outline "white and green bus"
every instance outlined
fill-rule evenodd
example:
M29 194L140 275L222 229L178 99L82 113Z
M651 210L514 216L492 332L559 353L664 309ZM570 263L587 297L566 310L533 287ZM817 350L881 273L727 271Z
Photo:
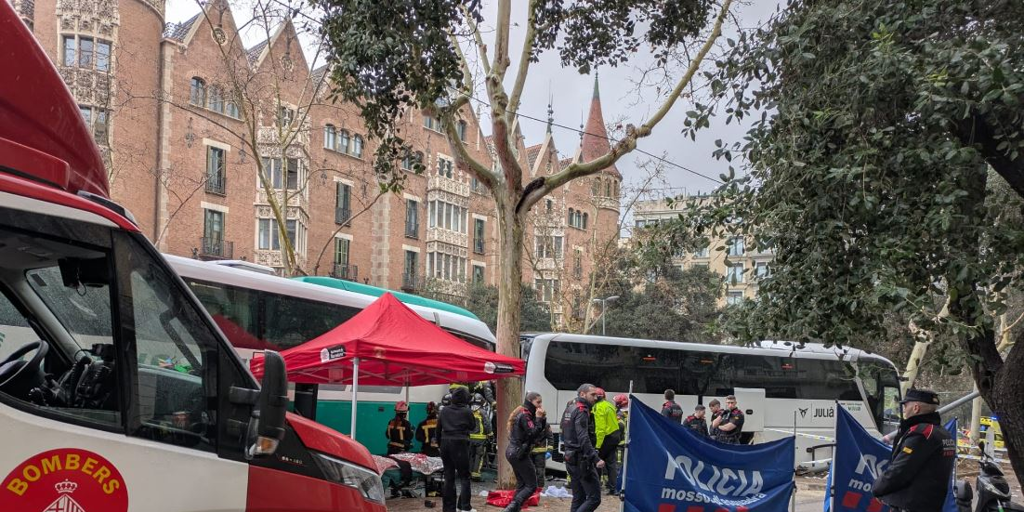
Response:
M253 352L265 349L284 350L314 339L349 319L373 302L387 290L325 277L289 279L240 268L167 255L166 259L199 299L243 359L248 360ZM409 395L409 420L414 426L425 417L426 402L440 400L447 391L447 386L394 387L360 386L358 407L359 425L357 440L374 453L386 453L385 426L394 415L394 404ZM393 292L398 298L421 316L461 339L493 351L497 340L487 326L469 311L452 305L407 294ZM316 421L344 433L349 433L351 404L349 387L344 385L320 385Z

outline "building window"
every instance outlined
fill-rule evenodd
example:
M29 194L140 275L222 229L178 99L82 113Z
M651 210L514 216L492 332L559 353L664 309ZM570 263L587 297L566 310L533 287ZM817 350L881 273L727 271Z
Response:
M206 104L206 85L205 81L198 77L194 77L191 79L190 92L190 103L195 106L204 107Z
M201 245L202 254L209 256L225 257L229 256L225 250L224 235L224 213L219 211L204 209L204 231Z
M568 225L575 228L580 229L586 229L588 220L588 214L581 211L570 208L568 218Z
M326 124L324 128L324 148L337 151L337 131L334 125L330 124Z
M743 237L738 236L730 238L728 245L728 256L743 256L745 253L745 242Z
M336 214L335 218L337 224L348 224L351 217L351 186L341 182L336 182Z
M63 36L63 46L64 52L63 65L74 67L77 63L77 50L76 38L73 36Z
M563 236L535 236L535 253L537 258L553 258L560 259L562 256L563 240Z
M357 134L353 138L353 145L351 154L357 158L362 158L363 154L363 148L364 142L362 136Z
M739 284L744 283L744 267L743 263L737 263L729 266L727 270L727 279L730 284Z
M68 36L62 36L63 60L63 66L76 67L86 69L94 69L98 71L106 72L110 70L111 43L107 41L85 37Z
M705 246L701 248L694 252L694 257L697 258L709 258L709 246Z
M755 262L755 274L756 278L761 279L770 276L770 270L769 266L767 262Z
M547 199L546 202L546 211L549 213L553 211L553 202L551 199Z
M587 229L588 227L588 213L583 213L582 216L582 229Z
M612 179L611 181L610 179L605 181L605 197L612 197Z
M286 220L286 234L291 245L296 254L305 254L306 230L305 226L296 220Z
M79 105L79 109L84 121L89 130L93 133L94 139L97 143L104 146L109 145L109 114L107 110L95 107Z
M207 176L206 191L217 194L224 195L226 191L226 152L220 148L209 146L207 148Z
M286 160L287 166L286 173L286 185L288 190L298 190L300 187L300 165L298 159L294 158L287 158Z
M472 274L472 284L484 284L485 278L485 267L478 265L473 265Z
M436 131L440 131L440 124L438 120L431 116L424 115L424 127Z
M481 219L474 219L474 252L478 254L484 254L485 250L485 220Z
M237 106L234 102L230 100L226 102L226 114L231 117L237 119L240 117L239 110Z
M208 108L213 111L221 114L225 113L225 104L222 93L219 87L214 86L210 86L208 93Z
M418 271L418 252L406 250L405 253L403 279L403 283L406 288L415 288Z
M466 278L466 266L468 262L466 258L438 252L429 252L427 255L427 276L435 279L458 282L464 282Z
M468 209L463 207L442 201L436 200L428 202L428 222L430 227L437 227L461 233L466 233L468 225Z
M743 291L728 291L726 297L726 301L727 305L731 306L736 305L741 303L743 299Z
M274 219L258 219L258 248L261 250L280 250L280 239L278 227Z
M457 124L457 132L460 140L464 142L466 141L467 123L461 119Z
M556 279L539 279L535 279L535 289L537 292L538 300L542 302L551 302L557 298L559 293L559 281Z
M279 126L284 127L289 127L294 122L295 118L295 110L289 107L285 106L279 106L278 119Z
M578 249L574 251L573 272L574 276L577 280L582 279L583 274L582 269L582 251Z
M438 157L438 162L437 171L438 175L449 178L453 178L453 162L447 158Z
M335 245L334 264L337 266L343 266L347 267L349 265L350 255L350 240L342 238L335 238Z
M418 213L419 203L416 201L411 199L407 199L406 209L406 213L405 236L411 238L418 238Z
M339 136L335 150L344 153L349 153L350 136L349 132L343 129L339 132Z
M482 194L487 192L487 187L481 182L478 179L474 174L471 178L471 192Z

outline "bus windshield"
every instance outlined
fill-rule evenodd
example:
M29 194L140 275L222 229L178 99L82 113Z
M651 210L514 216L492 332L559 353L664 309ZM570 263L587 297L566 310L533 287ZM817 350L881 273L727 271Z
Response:
M900 421L900 410L899 406L900 394L899 378L895 368L886 360L871 356L862 356L858 362L859 374L863 383L868 405L877 427L881 433L886 434L896 429Z

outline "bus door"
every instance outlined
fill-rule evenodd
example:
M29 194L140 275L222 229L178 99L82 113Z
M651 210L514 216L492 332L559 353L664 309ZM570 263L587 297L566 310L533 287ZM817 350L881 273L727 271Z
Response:
M250 409L228 405L229 388L256 384L227 359L215 335L172 274L154 257L155 252L128 233L97 224L36 213L54 209L47 204L0 193L0 204L32 203L23 211L0 206L0 342L5 356L0 363L0 432L4 433L0 464L0 509L30 512L49 510L125 512L129 510L182 512L245 510L249 466L243 454L243 435L230 427L248 419Z
M738 406L743 412L745 416L743 427L743 433L758 433L764 431L765 420L766 394L763 388L758 389L752 388L734 388L734 394L737 399Z

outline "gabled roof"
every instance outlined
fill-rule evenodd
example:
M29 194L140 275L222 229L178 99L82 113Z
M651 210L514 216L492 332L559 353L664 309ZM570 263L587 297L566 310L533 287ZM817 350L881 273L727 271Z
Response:
M264 51L267 47L269 43L269 40L265 40L246 50L247 54L248 61L250 65L256 65Z
M174 23L170 22L165 24L163 35L164 38L172 39L183 43L188 34L201 17L202 13L199 13L190 19L180 23Z
M330 66L326 64L317 68L312 71L310 77L311 81L315 84L319 83L328 72Z
M527 148L527 153L528 169L533 170L536 162L540 154L544 144L538 144Z

